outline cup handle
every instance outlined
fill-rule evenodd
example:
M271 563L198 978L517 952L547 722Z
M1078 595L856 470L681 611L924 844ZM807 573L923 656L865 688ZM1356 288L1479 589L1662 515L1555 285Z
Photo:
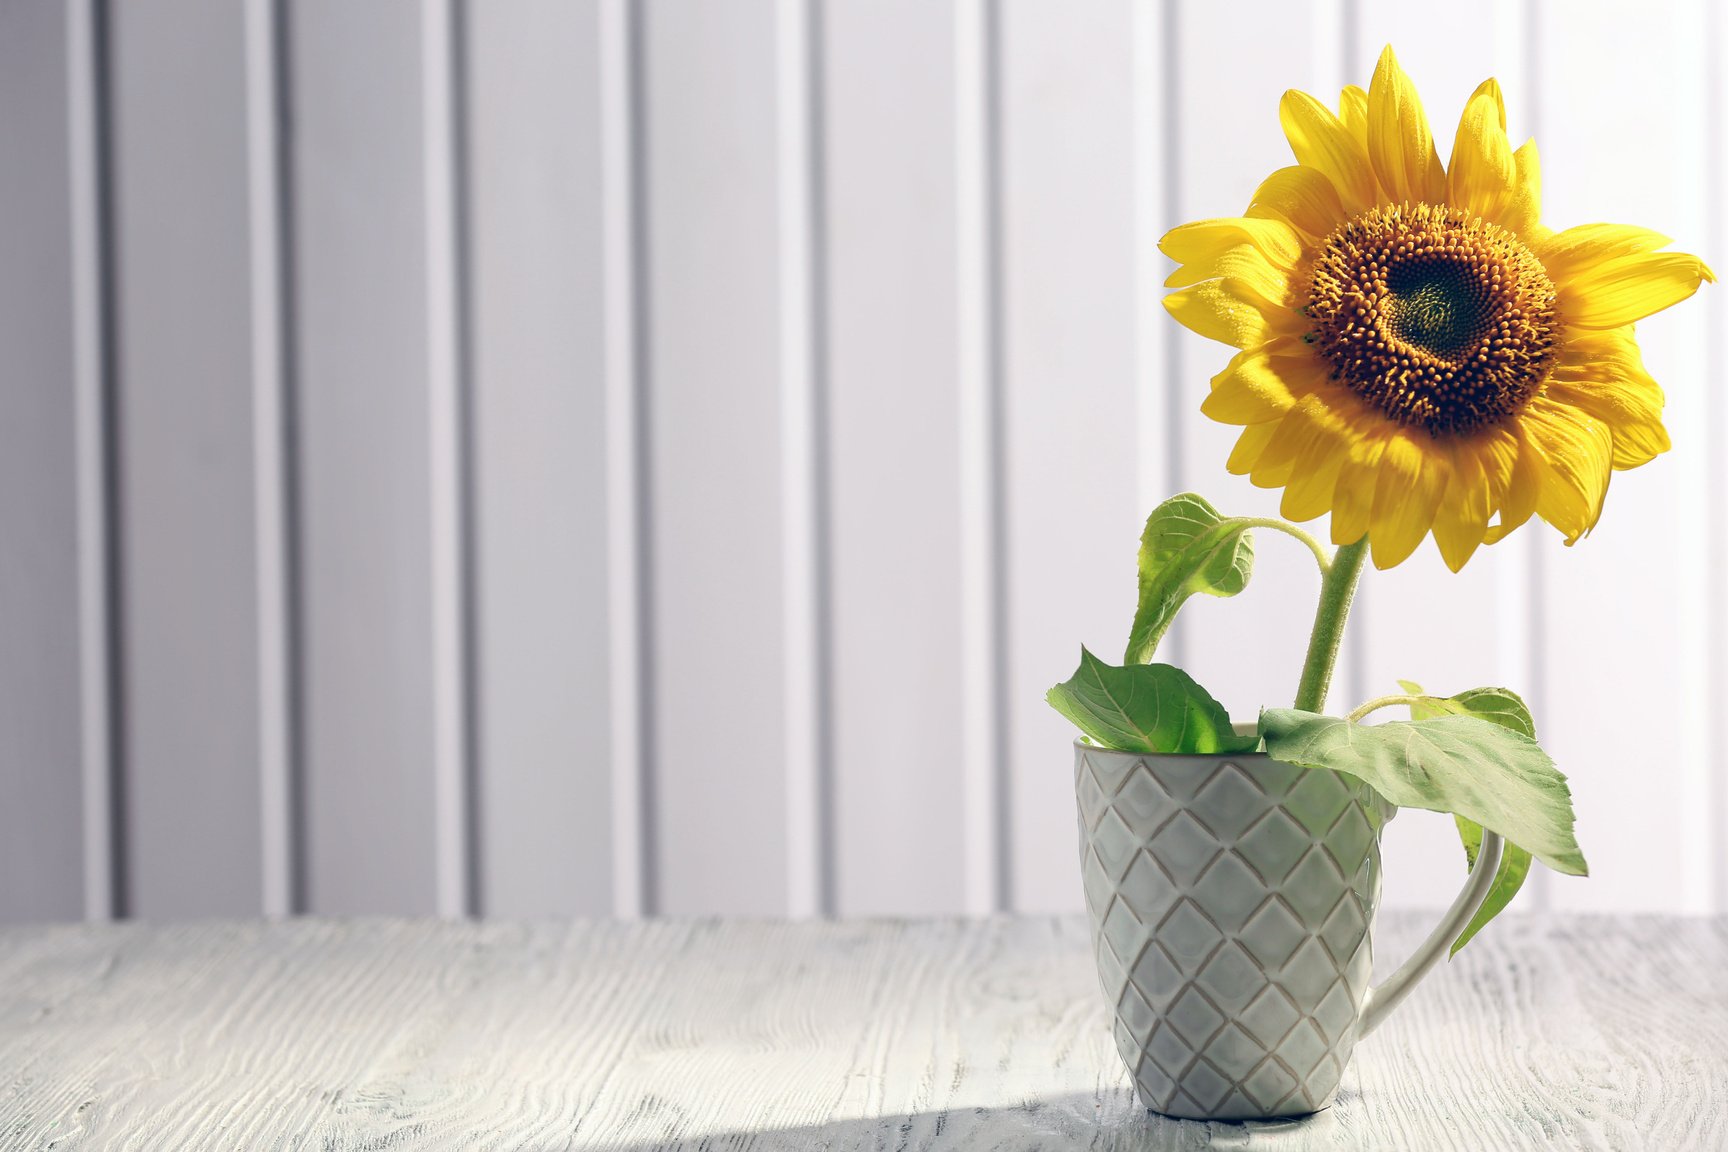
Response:
M1357 1036L1366 1036L1375 1030L1443 956L1486 899L1497 871L1502 851L1502 837L1484 828L1475 864L1463 888L1440 923L1404 964L1382 983L1368 990Z

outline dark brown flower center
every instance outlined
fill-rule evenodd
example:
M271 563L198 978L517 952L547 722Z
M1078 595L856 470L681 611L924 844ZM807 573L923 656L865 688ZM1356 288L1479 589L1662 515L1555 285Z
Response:
M1554 288L1539 260L1510 233L1462 210L1443 206L1405 204L1378 208L1353 218L1327 237L1313 266L1307 313L1314 326L1307 338L1330 364L1332 374L1387 417L1401 424L1422 427L1434 435L1471 432L1516 414L1541 388L1557 357L1560 337Z

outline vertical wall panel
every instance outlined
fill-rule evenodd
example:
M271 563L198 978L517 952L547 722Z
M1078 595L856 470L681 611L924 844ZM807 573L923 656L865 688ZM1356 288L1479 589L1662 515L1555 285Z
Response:
M1672 452L1635 471L1615 474L1599 528L1571 549L1548 546L1542 559L1547 721L1545 742L1572 779L1582 845L1593 867L1589 881L1557 880L1553 891L1556 907L1613 910L1702 909L1706 903L1712 846L1705 772L1721 698L1705 696L1707 600L1722 595L1721 573L1706 570L1706 541L1697 528L1704 518L1708 453L1722 449L1706 435L1707 393L1722 384L1706 370L1705 341L1711 285L1697 299L1637 324L1646 367L1665 389ZM1710 215L1722 207L1706 199L1706 41L1703 3L1676 0L1642 7L1634 20L1612 3L1540 4L1534 45L1539 55L1544 222L1555 228L1598 221L1638 224L1673 236L1680 250L1702 252ZM1627 82L1605 87L1593 61L1621 60Z
M779 14L772 0L718 6L695 0L662 0L644 6L641 48L647 253L645 296L650 458L651 749L658 859L654 912L772 913L785 911L789 894L787 789L792 753L788 746L784 550L789 547L783 509L783 325L800 321L783 310L779 96Z
M1294 162L1279 125L1278 102L1285 89L1301 88L1335 104L1342 75L1338 63L1343 32L1336 8L1318 0L1254 7L1252 35L1245 35L1240 8L1186 0L1178 6L1174 53L1177 71L1174 214L1185 220L1242 214L1256 186L1273 170ZM1263 706L1286 706L1294 699L1320 579L1311 555L1296 541L1266 531L1257 534L1254 582L1234 600L1192 600L1169 641L1172 654L1241 721L1251 721ZM1204 494L1227 515L1276 515L1280 493L1254 488L1246 478L1227 475L1225 463L1239 430L1213 422L1199 412L1213 376L1225 368L1232 350L1177 327L1169 319L1175 348L1173 389L1181 487ZM1333 705L1344 698L1350 677L1342 674L1333 680Z
M477 656L481 909L495 915L598 915L612 912L611 677L609 654L608 459L600 86L598 5L541 0L508 0L468 6L471 300L478 597Z
M260 477L253 433L260 383L254 371L245 7L211 0L149 0L115 7L112 34L116 120L114 183L118 278L116 291L123 541L126 713L131 911L141 916L257 915L263 899L260 768L263 758L257 517Z
M1043 693L1074 670L1082 641L1106 658L1119 659L1135 603L1135 555L1139 522L1136 429L1139 403L1161 403L1161 397L1136 394L1134 22L1130 4L1100 2L1008 4L1000 6L1002 319L1007 598L1007 712L1012 905L1027 912L1078 907L1080 877L1074 863L1071 726L1046 705Z
M1536 705L1529 673L1528 554L1533 533L1525 531L1492 548L1481 548L1461 573L1449 572L1431 538L1405 563L1390 571L1366 570L1351 623L1362 668L1358 693L1367 698L1397 692L1399 679L1411 679L1442 695L1489 684L1510 687ZM1381 49L1389 42L1421 92L1443 163L1449 160L1455 129L1466 99L1482 80L1495 75L1507 93L1510 132L1516 145L1528 137L1534 118L1519 23L1497 18L1494 0L1470 0L1441 23L1417 7L1365 4L1360 11L1350 81L1367 87ZM1465 863L1451 818L1418 810L1404 812L1386 834L1384 900L1390 905L1448 906L1464 877ZM1334 696L1335 707L1352 707L1361 700ZM1390 710L1376 720L1402 718ZM1528 892L1520 905L1533 903Z
M833 516L833 695L838 911L845 915L959 912L964 907L965 843L954 831L962 825L962 726L955 721L961 683L960 491L955 188L955 19L950 5L904 0L885 4L832 0L824 5L825 210Z
M1721 574L1728 571L1728 436L1728 388L1706 387L1708 466L1707 550L1703 566L1720 584ZM1712 865L1709 872L1714 889L1714 911L1728 914L1728 743L1712 738L1706 741L1704 765L1710 785L1709 803L1702 806L1711 829ZM1728 204L1728 80L1717 67L1706 72L1710 137L1707 144L1708 184L1706 190L1707 204ZM1705 640L1708 656L1705 702L1700 718L1713 714L1713 702L1728 698L1728 598L1707 591ZM1707 294L1707 369L1711 381L1728 380L1728 293L1713 288ZM1718 210L1709 214L1703 254L1717 266L1728 252L1728 219ZM1719 5L1706 8L1707 50L1719 61L1728 50L1728 17Z
M101 443L93 315L80 315L93 304L94 184L80 191L73 181L94 176L86 153L95 98L87 8L55 4L0 6L0 364L0 538L6 542L0 585L0 921L76 918L107 913L105 868L106 811L89 787L105 774L103 722L105 669L89 667L107 642L99 604L85 594L90 567L101 573L101 525L85 523L92 508L101 511L101 469L87 466ZM98 839L88 853L86 833Z
M435 291L452 242L439 219L437 182L451 179L433 163L437 136L450 130L429 99L429 73L442 67L433 21L446 18L440 6L402 0L357 6L330 0L302 0L290 6L298 446L300 483L308 897L312 910L323 913L459 911L447 765L461 753L450 730L449 645L461 628L445 591L453 559L442 546L452 516L443 431L452 419L448 348L454 322Z

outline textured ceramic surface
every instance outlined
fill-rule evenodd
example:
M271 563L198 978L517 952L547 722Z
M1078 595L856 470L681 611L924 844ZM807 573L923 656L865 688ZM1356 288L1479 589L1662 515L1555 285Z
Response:
M1379 833L1396 809L1360 782L1328 771L1296 768L1257 754L1222 756L1140 756L1077 745L1076 780L1083 877L1102 989L1115 1008L1114 1038L1145 1105L1159 1112L1188 1118L1245 1119L1304 1114L1331 1103L1359 1033L1373 965L1370 931L1380 888Z

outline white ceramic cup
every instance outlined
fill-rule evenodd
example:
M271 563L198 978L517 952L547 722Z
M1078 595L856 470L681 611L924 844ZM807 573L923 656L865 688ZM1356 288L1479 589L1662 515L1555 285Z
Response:
M1195 1119L1254 1119L1307 1114L1331 1104L1356 1040L1370 1032L1447 951L1487 895L1501 854L1500 838L1486 831L1475 867L1442 923L1393 977L1372 988L1372 924L1380 890L1379 832L1397 809L1359 780L1330 771L1291 766L1262 754L1145 756L1076 744L1076 784L1083 879L1101 985L1115 1012L1114 1037L1143 1102L1157 1113Z

